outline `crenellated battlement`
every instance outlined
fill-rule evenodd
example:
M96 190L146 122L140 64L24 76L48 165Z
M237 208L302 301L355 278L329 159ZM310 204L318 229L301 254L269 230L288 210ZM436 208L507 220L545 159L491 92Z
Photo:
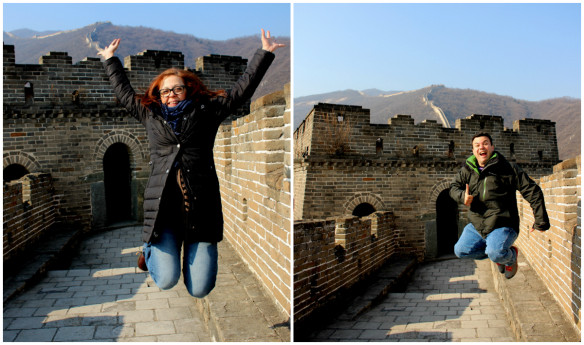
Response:
M128 70L135 71L143 71L164 69L173 68L184 69L184 55L180 52L153 50L147 50L134 55L128 56L124 58L124 65Z
M65 52L51 52L39 58L39 64L15 64L15 50L13 45L4 45L3 95L4 114L9 113L11 117L20 114L24 116L41 113L71 114L86 115L85 109L89 108L101 112L109 113L111 108L119 107L100 58L88 57L76 63L72 63L72 58ZM169 68L185 69L184 54L180 52L155 50L146 50L135 55L128 56L123 59L126 72L134 89L139 93L144 92L155 77L163 71ZM248 60L237 56L210 55L197 58L196 68L192 70L210 90L229 89L244 71ZM249 113L249 101L236 112L235 118Z
M318 103L293 135L298 146L294 158L304 158L322 156L333 156L349 158L359 157L364 158L376 157L395 160L421 159L426 160L455 160L461 162L471 154L470 143L473 135L482 131L490 133L496 149L511 160L527 164L547 164L551 166L559 161L555 123L549 120L527 119L514 121L513 128L505 128L502 116L474 114L462 119L456 119L456 128L445 128L435 120L426 120L416 125L412 116L399 114L389 119L387 124L370 124L370 111L359 106L338 105Z

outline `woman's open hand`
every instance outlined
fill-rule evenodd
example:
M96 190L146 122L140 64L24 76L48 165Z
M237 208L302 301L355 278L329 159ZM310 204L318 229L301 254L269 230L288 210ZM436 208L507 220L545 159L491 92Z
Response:
M270 36L270 32L268 29L267 33L267 35L263 28L262 30L261 28L262 35L261 39L262 43L262 49L272 52L281 47L283 47L286 45L282 44L276 43L273 37Z
M103 49L98 49L98 53L96 54L103 56L106 60L112 57L117 49L118 49L121 39L117 38L119 39L114 39L109 46L107 46Z

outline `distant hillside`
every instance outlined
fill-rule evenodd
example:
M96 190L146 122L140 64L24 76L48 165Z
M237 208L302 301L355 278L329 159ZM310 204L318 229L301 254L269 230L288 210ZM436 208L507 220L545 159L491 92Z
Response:
M103 47L107 45L115 38L122 38L122 42L116 54L123 60L125 56L134 55L145 50L158 50L181 51L185 56L185 65L194 69L196 57L212 54L217 54L239 56L249 59L254 55L255 50L261 47L259 27L257 36L240 37L224 41L219 41L200 39L192 35L180 34L142 27L116 26L109 22L91 24L75 30L38 32L26 29L17 30L10 33L4 32L4 44L15 45L16 63L21 64L38 64L39 58L51 51L66 52L72 57L74 63L79 61L86 57L97 57L97 47ZM286 47L276 50L276 58L267 73L262 83L254 95L254 99L269 93L282 89L283 85L290 82L290 39L286 37L278 37L278 42L285 43Z
M519 100L509 97L473 90L448 88L441 85L434 85L422 89L404 92L394 91L383 91L374 89L362 91L346 90L317 95L295 98L294 103L294 128L298 127L315 104L319 102L354 105L359 105L371 110L371 123L385 123L397 114L407 114L412 116L417 123L427 119L435 120L446 126L455 127L455 119L467 117L472 114L482 114L502 116L506 127L512 128L513 121L525 118L548 119L556 123L560 159L564 160L580 154L581 133L580 129L581 119L581 99L559 98L535 102Z
M52 34L58 32L53 30L47 31L43 31L41 32L28 29L18 29L20 30L15 30L5 34L18 37L21 38L32 38L36 36L44 36Z

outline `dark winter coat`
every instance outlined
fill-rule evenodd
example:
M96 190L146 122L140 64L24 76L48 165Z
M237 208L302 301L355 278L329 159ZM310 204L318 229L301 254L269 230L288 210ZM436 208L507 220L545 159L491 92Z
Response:
M162 227L181 218L182 195L179 191L176 179L176 169L181 169L181 173L184 178L190 203L189 211L184 222L185 232L185 240L191 242L220 242L223 236L223 217L219 185L213 157L213 148L216 134L221 123L231 112L251 97L274 58L274 53L258 49L248 66L245 72L228 92L226 97L221 96L193 104L185 110L178 137L163 118L158 107L149 108L142 105L130 84L120 60L116 57L105 60L104 66L117 98L130 113L145 126L149 138L151 174L144 195L144 225L142 238L144 242L156 242Z
M450 196L459 203L464 203L464 197L467 183L473 200L470 206L469 220L480 234L485 237L494 229L502 227L510 227L519 232L519 217L516 196L517 189L521 194L531 205L535 220L534 228L538 230L547 230L550 226L545 206L543 193L540 187L516 164L508 161L499 153L495 151L483 170L479 171L477 159L474 155L467 159L463 168L459 171L451 185Z

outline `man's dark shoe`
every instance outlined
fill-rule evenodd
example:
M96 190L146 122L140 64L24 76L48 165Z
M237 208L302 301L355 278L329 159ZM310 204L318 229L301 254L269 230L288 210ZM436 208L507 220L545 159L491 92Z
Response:
M518 249L514 246L512 246L511 249L516 251L516 259L514 263L510 266L505 266L505 278L510 279L514 277L517 272L518 268Z
M137 262L137 267L143 271L148 271L148 269L145 262L145 258L143 252L140 252L139 255Z
M498 270L501 274L505 273L505 268L506 266L502 264L496 263Z

